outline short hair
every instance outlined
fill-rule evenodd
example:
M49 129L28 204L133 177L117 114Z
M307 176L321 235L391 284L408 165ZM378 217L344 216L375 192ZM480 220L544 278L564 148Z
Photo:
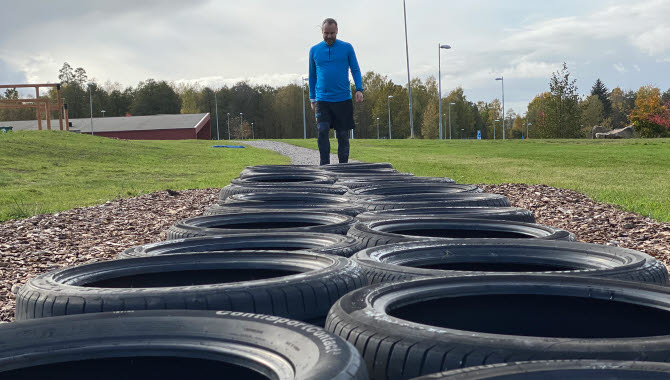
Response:
M332 18L326 18L322 23L322 28L327 25L329 25L333 24L337 27L338 25L336 20Z

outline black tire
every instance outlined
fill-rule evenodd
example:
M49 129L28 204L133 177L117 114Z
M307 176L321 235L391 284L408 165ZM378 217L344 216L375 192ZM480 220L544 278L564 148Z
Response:
M166 241L142 245L127 249L118 255L119 259L183 253L194 253L239 250L276 250L289 251L302 250L322 254L349 257L362 249L360 241L349 236L325 233L303 232L285 232L277 233L268 232L262 233L229 235L193 238Z
M241 179L248 175L265 174L287 174L291 173L296 174L318 174L322 173L318 166L312 165L260 165L256 166L248 166L243 169L240 175Z
M565 230L537 224L517 222L480 219L454 219L446 217L436 218L411 217L407 218L390 219L364 223L358 223L349 230L348 234L358 239L368 248L382 245L413 241L436 240L460 240L464 242L471 241L485 241L489 239L530 239L575 241L574 235Z
M277 174L259 174L247 175L242 178L236 178L231 181L231 184L237 185L258 184L264 184L272 186L279 186L297 184L332 184L337 180L333 177L331 177L324 174L316 174L308 173L304 174L286 173L281 173Z
M359 163L329 164L320 166L319 168L324 171L337 172L345 172L366 170L370 171L381 170L394 170L392 163L367 163L361 162Z
M261 212L281 212L285 211L300 212L320 212L346 215L354 217L366 210L363 206L353 204L348 206L346 205L341 206L335 205L327 205L308 207L304 206L278 205L271 205L273 204L263 205L256 204L250 205L238 205L225 203L223 204L215 204L211 206L203 212L204 216L237 214Z
M178 222L167 230L167 240L179 239L202 236L229 235L243 233L288 232L311 232L332 233L345 235L350 227L357 223L356 219L347 215L310 211L258 211L260 212L221 215L203 216L182 220Z
M352 257L364 270L370 283L405 280L430 277L476 275L490 275L498 273L524 274L533 273L547 273L608 278L664 285L668 285L668 271L662 263L645 253L627 249L602 245L561 241L534 240L524 241L508 239L471 239L465 240L401 243L367 249L359 252Z
M255 380L273 378L285 380L302 379L319 379L364 380L368 378L364 364L355 348L342 339L316 327L282 318L246 313L235 313L224 311L162 310L124 313L102 313L59 317L11 323L0 326L0 340L3 348L0 354L0 376L4 379L86 379L109 380L180 379L229 378Z
M406 379L447 370L505 362L579 359L649 361L668 362L670 354L670 288L654 285L598 278L550 275L496 275L482 276L447 277L372 285L347 294L332 307L326 322L326 328L353 343L363 355L372 379Z
M413 380L483 380L487 379L496 380L511 379L524 380L579 379L610 380L660 380L670 378L670 363L594 360L566 360L564 361L539 361L495 364L490 365L473 367L428 375L417 378Z
M442 183L453 184L454 180L450 178L436 177L395 176L391 176L387 175L381 176L369 175L371 176L355 177L339 177L335 184L341 185L353 190L382 184L401 185L420 183L431 183L438 184Z
M417 208L436 207L434 208L451 207L511 207L509 199L502 195L485 193L455 193L453 194L422 194L418 196L414 194L408 195L402 195L386 196L382 198L364 198L358 197L357 202L366 206L368 211L375 211L399 209Z
M167 255L108 261L55 270L29 280L18 292L15 316L19 320L65 315L112 311L174 309L227 310L260 313L307 321L324 317L330 307L339 297L366 284L365 275L357 264L344 257L323 255L301 251L261 251L257 250Z
M350 205L352 202L351 198L341 195L299 192L265 192L261 193L238 194L227 198L224 203L233 206L250 205L281 205L283 204L295 206L311 207L315 206L342 205Z
M228 185L221 189L219 197L220 200L224 200L229 197L236 194L256 193L265 192L305 192L312 193L333 194L342 195L348 192L349 189L343 186L339 186L326 184L302 184L298 183L292 184L284 184L281 186L275 186L267 184L250 184L244 185Z
M338 180L343 179L366 177L371 178L386 178L384 177L393 178L412 178L414 174L408 173L399 172L393 169L389 169L371 170L362 169L360 170L353 170L345 172L336 172L326 171L327 175L337 178Z
M380 220L413 217L436 217L467 218L501 220L516 221L528 223L535 223L536 221L532 212L526 209L511 207L444 207L440 208L430 207L425 208L405 209L398 209L379 211L370 211L357 215L357 219L363 223Z
M261 193L236 194L212 206L205 211L203 215L220 215L239 212L245 210L256 212L257 211L266 211L270 209L279 210L292 210L290 211L303 210L336 213L355 216L365 211L365 207L354 203L349 197L331 194L327 194L292 192L268 192Z
M350 191L349 194L354 197L379 199L395 195L409 195L415 198L419 198L424 194L445 194L468 193L482 193L481 189L475 185L471 185L448 183L409 183L395 184L379 183L379 184L367 187L359 188Z

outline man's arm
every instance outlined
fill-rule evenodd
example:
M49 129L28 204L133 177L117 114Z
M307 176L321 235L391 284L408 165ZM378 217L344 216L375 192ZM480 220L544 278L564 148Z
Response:
M348 57L349 61L350 70L352 74L354 80L356 91L356 102L363 102L363 89L361 72L353 46L352 46Z
M309 53L309 93L309 98L313 111L315 107L314 103L316 100L316 84L317 80L316 69L316 65L313 59L312 48Z

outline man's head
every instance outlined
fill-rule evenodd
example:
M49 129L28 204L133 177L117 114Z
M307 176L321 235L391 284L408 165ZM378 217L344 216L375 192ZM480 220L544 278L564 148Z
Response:
M323 21L322 26L322 33L324 40L328 45L332 45L335 41L337 36L338 30L338 26L336 20L328 18Z

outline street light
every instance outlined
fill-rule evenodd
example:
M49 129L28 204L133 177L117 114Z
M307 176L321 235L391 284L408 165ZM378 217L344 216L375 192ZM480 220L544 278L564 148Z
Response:
M215 101L215 106L216 122L217 140L220 140L219 129L219 123L218 108L218 104L216 91L214 91Z
M449 103L449 137L450 141L452 137L451 135L452 133L451 120L451 106L457 104L455 103Z
M501 121L498 119L496 120L494 120L493 127L494 141L496 138L496 124L494 123Z
M406 49L407 71L408 82L409 100L409 115L411 135L410 138L414 138L413 129L412 101L411 85L409 57L408 48L407 30L406 11L405 0L403 0L404 24L405 35ZM390 123L389 126L390 128Z
M89 90L90 102L90 116L91 132L92 137L94 134L93 122L92 105L92 87L93 83L88 82L87 85Z
M389 135L389 139L392 139L391 128L391 122L390 103L390 99L394 98L392 97L394 96L390 95L389 94L387 104L388 102L388 117Z
M526 122L527 130L526 139L528 139L529 135L529 128L528 130L529 125L532 125L532 123L528 123L528 119L526 117Z
M105 113L106 111L105 110L101 110L102 115L103 119L105 117Z
M502 116L503 122L502 120L503 132L503 140L505 140L505 106L504 87L504 77L502 76L498 78L496 78L496 81L501 81L502 87Z
M228 136L228 140L231 140L230 129L230 113L227 113L227 128Z
M254 130L254 122L251 122L252 135L252 139L255 139Z
M243 133L243 124L242 126L243 118L243 113L239 113L240 117L240 133Z
M376 118L377 122L377 139L381 138L380 137L379 128L379 122L380 118L378 117Z
M438 110L439 116L439 139L442 140L443 138L442 120L441 101L442 94L441 89L441 49L451 49L451 45L444 45L438 44L438 84L439 88L438 92L439 104Z
M303 119L304 137L302 138L306 139L306 120L305 101L305 95L304 91L305 91L304 87L304 82L309 80L308 78L302 77L302 81L301 84L303 88L302 93L302 99L303 115Z

